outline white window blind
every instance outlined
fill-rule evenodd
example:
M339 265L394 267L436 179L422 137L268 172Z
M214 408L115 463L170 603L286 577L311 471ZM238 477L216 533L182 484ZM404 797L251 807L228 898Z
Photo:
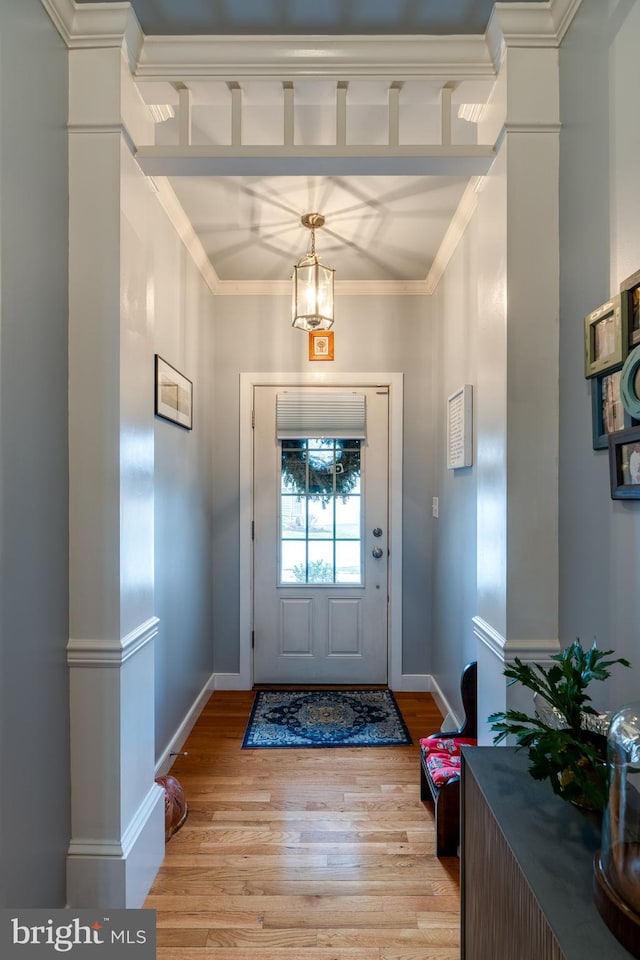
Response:
M328 438L345 439L357 439L366 437L366 407L364 394L350 393L346 394L328 393L295 393L289 391L276 394L276 429L278 439Z

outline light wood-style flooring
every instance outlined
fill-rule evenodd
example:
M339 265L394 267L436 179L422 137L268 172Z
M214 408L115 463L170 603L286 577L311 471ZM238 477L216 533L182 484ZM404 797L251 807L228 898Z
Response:
M395 695L415 743L410 747L241 750L241 745L253 698L253 692L219 692L214 692L184 747L189 756L178 758L171 771L185 788L190 810L186 825L167 843L165 859L144 906L157 910L158 960L459 960L459 864L457 858L438 860L434 854L433 813L419 798L419 738L439 729L442 720L431 694L399 694Z

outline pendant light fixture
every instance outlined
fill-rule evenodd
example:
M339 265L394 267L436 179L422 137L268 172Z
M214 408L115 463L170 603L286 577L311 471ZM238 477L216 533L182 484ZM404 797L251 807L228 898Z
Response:
M306 331L327 330L334 324L334 269L321 264L315 250L315 230L325 224L325 217L319 213L308 213L301 217L301 224L311 230L311 241L309 251L293 268L292 326Z

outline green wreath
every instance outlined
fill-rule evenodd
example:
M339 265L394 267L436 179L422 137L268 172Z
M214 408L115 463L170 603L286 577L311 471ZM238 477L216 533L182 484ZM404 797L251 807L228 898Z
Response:
M353 446L354 441L336 441L335 452L335 463L326 464L314 459L315 450L308 451L305 440L287 442L287 448L282 455L282 473L283 485L301 496L308 494L315 499L321 499L326 505L335 494L345 500L356 485L360 477L360 449ZM344 443L350 444L349 448L345 449ZM307 485L307 463L308 465L308 488Z

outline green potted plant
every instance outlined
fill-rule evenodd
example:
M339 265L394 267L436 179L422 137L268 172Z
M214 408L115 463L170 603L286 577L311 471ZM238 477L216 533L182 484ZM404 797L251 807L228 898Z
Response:
M549 779L554 792L570 802L591 810L602 811L606 805L608 786L608 770L606 760L606 732L609 716L597 714L590 704L591 698L586 691L591 680L606 680L610 675L610 668L616 664L631 666L625 658L606 659L614 651L597 649L595 644L586 651L578 639L560 653L550 658L556 662L548 669L523 663L518 658L503 672L511 683L519 682L533 692L537 712L532 716L517 710L495 713L488 718L495 733L494 743L498 744L511 735L515 738L517 749L527 748L530 762L529 773L537 780Z

